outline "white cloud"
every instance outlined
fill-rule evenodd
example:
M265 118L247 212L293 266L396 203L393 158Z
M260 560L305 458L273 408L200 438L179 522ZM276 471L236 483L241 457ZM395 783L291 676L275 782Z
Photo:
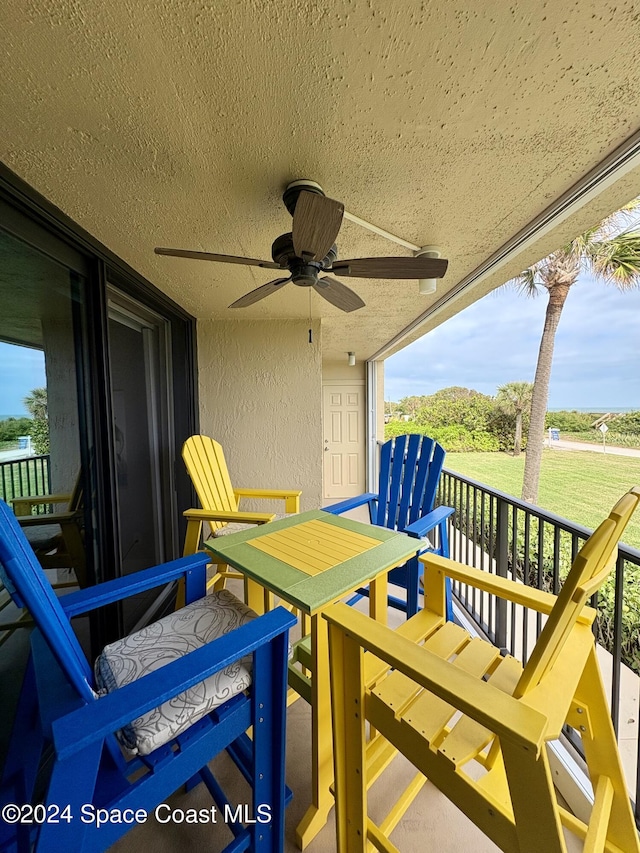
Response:
M22 402L33 388L46 386L46 379L44 365L44 355L41 351L5 343L0 341L0 415L29 415Z
M385 398L395 400L414 394L428 394L448 385L463 385L493 395L498 386L510 381L533 380L547 302L545 293L534 300L505 287L482 299L385 362ZM549 402L551 408L640 407L640 288L623 293L585 276L572 289L565 305L556 336Z

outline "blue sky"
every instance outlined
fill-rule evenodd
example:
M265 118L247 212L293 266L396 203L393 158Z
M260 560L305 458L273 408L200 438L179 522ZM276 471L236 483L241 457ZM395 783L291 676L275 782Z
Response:
M509 288L500 288L385 361L385 399L397 401L405 396L430 394L443 387L460 384L494 396L498 386L507 382L533 380L546 303L546 294L530 300ZM640 288L624 293L595 281L586 273L570 291L558 328L550 387L549 408L640 409ZM27 413L21 401L33 388L45 385L44 357L41 352L0 342L0 415Z
M406 396L430 394L441 388L456 385L468 387L493 396L498 386L511 381L533 381L547 300L545 291L537 298L529 299L506 287L498 289L387 360L385 364L385 399L397 401ZM548 408L640 409L640 288L623 293L584 274L569 292L557 331Z
M22 402L24 398L33 388L46 386L44 363L44 356L41 351L8 344L0 342L0 415L15 415L30 416Z

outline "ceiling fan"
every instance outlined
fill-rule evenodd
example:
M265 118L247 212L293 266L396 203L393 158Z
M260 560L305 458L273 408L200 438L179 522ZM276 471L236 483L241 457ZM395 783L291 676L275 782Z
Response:
M247 307L275 292L291 281L298 286L311 287L326 300L345 312L357 310L365 305L362 299L352 290L333 277L324 274L330 272L345 277L354 277L388 279L411 279L440 278L445 274L448 263L446 259L430 257L380 257L339 260L335 240L342 224L344 204L327 197L317 183L307 180L296 180L288 185L283 195L283 201L293 219L292 232L281 235L272 244L273 262L249 258L196 251L156 247L155 254L202 260L249 265L288 271L288 275L271 281L249 292L232 303L229 308Z

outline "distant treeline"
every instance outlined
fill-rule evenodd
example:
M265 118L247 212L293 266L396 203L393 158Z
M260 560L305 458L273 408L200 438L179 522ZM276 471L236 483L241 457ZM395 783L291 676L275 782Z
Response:
M602 414L575 411L559 411L547 412L546 421L546 426L556 428L569 433L582 433L595 430L602 419ZM632 411L622 414L612 414L606 421L608 429L608 435L633 435L640 436L640 411Z
M31 434L33 427L33 420L26 417L9 417L0 421L0 442L15 441L18 437Z
M516 413L500 395L492 397L468 388L453 386L430 395L405 397L398 402L385 402L385 438L407 433L427 434L441 443L446 450L455 452L512 450L516 425ZM558 429L563 433L590 440L601 440L601 434L596 428L603 414L574 411L548 411L545 426ZM606 421L608 429L607 440L632 445L640 444L640 410L612 416ZM528 410L522 410L522 449L526 447L529 423Z

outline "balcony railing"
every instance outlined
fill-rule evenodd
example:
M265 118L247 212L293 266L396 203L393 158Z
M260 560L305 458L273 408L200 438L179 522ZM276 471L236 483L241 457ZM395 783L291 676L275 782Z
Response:
M464 564L516 580L532 587L557 593L578 550L591 533L589 529L502 492L445 469L440 480L437 503L454 507L457 511L451 520L451 557ZM615 572L592 601L599 613L593 628L598 642L606 652L603 669L610 691L610 707L614 727L622 747L623 739L627 758L625 766L631 790L635 786L636 820L640 820L640 715L638 711L638 691L640 667L640 616L628 594L640 574L640 550L621 544ZM543 617L519 605L496 599L457 582L453 591L458 602L477 626L496 645L525 662L543 626ZM629 705L635 710L631 716L626 710ZM634 755L628 755L632 743Z
M13 498L30 495L51 494L51 483L50 479L49 454L1 462L0 463L0 497L9 503ZM34 515L46 511L48 505L44 504L33 508Z

